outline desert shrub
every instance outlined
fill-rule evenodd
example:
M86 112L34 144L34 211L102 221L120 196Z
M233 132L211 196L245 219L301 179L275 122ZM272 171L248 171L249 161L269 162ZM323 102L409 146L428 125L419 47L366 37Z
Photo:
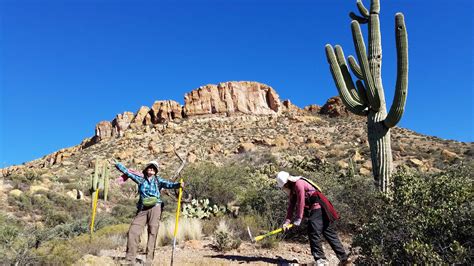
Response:
M197 164L191 166L184 171L183 176L187 176L186 192L191 194L192 196L201 198L202 199L206 198L209 199L211 204L224 205L236 200L245 192L250 174L252 170L250 166L231 164L220 167L208 162Z
M275 187L267 186L256 188L249 188L246 193L244 198L241 203L241 212L245 215L259 216L259 223L268 229L281 225L285 216L287 207L287 196L282 190Z
M403 264L409 263L420 264L460 263L467 264L472 264L473 250L472 240L474 232L472 214L474 198L473 176L474 170L473 164L453 167L441 173L429 175L424 175L416 172L400 171L393 176L392 194L388 197L380 195L372 206L375 211L368 222L364 224L361 230L354 238L354 244L362 247L362 255L361 262L375 264L386 263Z
M45 215L45 224L50 227L53 227L62 224L64 224L71 221L72 219L71 215L68 212L62 211L49 210Z
M241 244L241 240L238 238L236 238L233 232L229 227L225 221L226 220L221 220L215 232L214 237L214 246L217 251L227 251L238 248Z
M207 236L211 236L215 231L221 219L223 218L219 217L212 217L211 219L205 220L202 224L203 235Z
M77 261L85 254L98 255L99 251L105 249L112 249L125 245L126 234L129 225L125 224L119 224L117 225L105 226L95 232L91 239L89 234L85 234L69 239L63 239L56 237L52 240L45 243L34 251L39 261L39 264L50 265L70 265Z
M19 197L11 196L9 194L8 201L9 205L15 206L21 211L29 212L33 211L33 207L32 200L29 194L27 193L22 193Z
M353 232L359 228L363 224L367 223L375 210L375 208L367 208L367 206L374 206L377 201L378 190L373 184L373 177L368 177L355 175L355 176L348 175L336 179L333 185L324 190L324 192L328 197L342 218L337 223L338 229L348 232Z
M27 170L20 174L13 174L6 177L14 183L24 183L30 185L35 181L42 179L39 177L46 172L43 170Z
M112 208L111 215L118 220L123 223L125 223L130 222L133 217L135 216L137 209L135 205L117 205Z
M2 258L2 264L7 265L17 265L34 264L38 262L36 256L32 251L35 244L34 239L36 232L33 228L27 228L18 220L8 216L2 212L0 215L0 258Z

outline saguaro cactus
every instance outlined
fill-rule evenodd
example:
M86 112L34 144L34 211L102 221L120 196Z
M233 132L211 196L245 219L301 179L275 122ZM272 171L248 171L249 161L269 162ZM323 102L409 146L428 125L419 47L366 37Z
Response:
M392 169L392 157L390 141L390 128L394 127L400 120L403 114L407 96L408 78L408 47L407 34L403 14L398 12L395 16L395 27L397 54L397 78L394 99L388 115L387 113L385 99L381 76L382 50L379 18L380 6L380 0L371 0L370 11L365 7L361 0L357 0L357 6L361 16L351 12L349 16L353 19L351 26L354 44L359 64L352 55L348 57L349 66L357 80L354 85L353 79L349 71L342 48L338 44L334 48L328 43L325 48L329 66L340 96L347 109L357 115L367 116L368 122L368 137L371 154L372 166L375 183L382 192L387 192ZM368 24L369 41L368 54L359 24Z

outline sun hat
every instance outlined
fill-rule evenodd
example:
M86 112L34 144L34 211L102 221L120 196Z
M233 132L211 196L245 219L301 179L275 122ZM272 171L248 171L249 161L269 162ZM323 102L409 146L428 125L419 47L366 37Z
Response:
M276 178L277 184L280 188L284 186L288 181L295 182L301 178L300 176L291 176L288 172L282 171L281 171L277 174Z
M156 161L150 161L145 167L143 170L144 173L149 167L151 167L155 168L155 172L158 172L159 166L158 162Z

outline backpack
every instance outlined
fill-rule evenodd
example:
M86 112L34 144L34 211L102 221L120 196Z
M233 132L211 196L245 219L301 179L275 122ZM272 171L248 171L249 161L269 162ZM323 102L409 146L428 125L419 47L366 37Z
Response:
M337 220L341 218L340 217L333 205L321 191L321 189L312 181L306 178L302 177L300 178L312 185L316 190L309 198L309 204L311 205L315 203L319 203L324 210L327 217L331 224L332 223Z

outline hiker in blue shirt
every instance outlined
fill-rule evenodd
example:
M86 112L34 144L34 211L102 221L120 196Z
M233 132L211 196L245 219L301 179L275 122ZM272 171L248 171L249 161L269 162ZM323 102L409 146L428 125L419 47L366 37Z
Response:
M115 163L115 167L124 174L124 178L129 178L135 182L138 186L139 196L139 200L137 203L137 214L133 219L128 232L128 236L126 256L126 260L133 264L135 260L139 242L139 237L145 225L148 225L148 235L146 265L151 265L153 261L156 239L158 231L162 208L162 201L160 197L160 189L176 189L180 187L180 182L171 182L157 176L158 168L158 162L154 161L150 161L145 167L142 173L137 172L128 169L120 163Z

